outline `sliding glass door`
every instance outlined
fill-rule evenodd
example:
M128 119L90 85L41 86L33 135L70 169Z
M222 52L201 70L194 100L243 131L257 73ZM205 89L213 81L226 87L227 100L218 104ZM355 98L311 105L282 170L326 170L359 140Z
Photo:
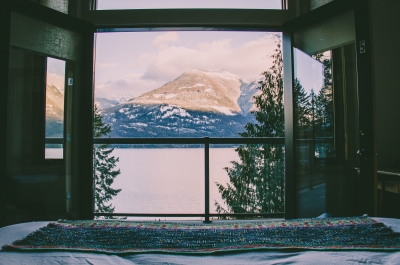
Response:
M362 110L368 106L358 103L367 99L360 97L365 94L359 91L359 77L365 73L358 71L355 22L354 10L350 10L333 17L296 30L291 32L291 56L293 65L292 88L293 111L292 122L293 129L292 178L293 184L292 195L293 217L308 217L349 216L363 214L368 207L361 197L364 193L360 188L363 181L360 177L360 171L364 174L372 174L369 169L360 165L360 136L360 116L366 117L370 112Z

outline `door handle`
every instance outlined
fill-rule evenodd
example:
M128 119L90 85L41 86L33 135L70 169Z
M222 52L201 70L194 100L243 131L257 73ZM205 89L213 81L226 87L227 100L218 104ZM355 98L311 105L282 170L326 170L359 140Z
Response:
M361 149L357 151L357 155L361 157L363 155L364 149Z
M366 153L365 149L360 149L357 151L357 155L361 158L368 159L365 157Z

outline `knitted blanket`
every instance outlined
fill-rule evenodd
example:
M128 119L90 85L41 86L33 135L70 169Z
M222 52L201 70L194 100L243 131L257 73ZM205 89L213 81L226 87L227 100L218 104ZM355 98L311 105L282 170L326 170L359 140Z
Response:
M2 247L6 250L51 250L88 251L118 254L131 253L163 252L170 253L191 253L202 254L215 252L282 249L323 250L375 250L400 251L400 234L394 232L383 224L368 217L352 217L350 218L299 219L280 221L254 221L216 222L209 224L201 224L169 222L139 222L115 220L103 220L73 221L61 220L53 222L22 239Z

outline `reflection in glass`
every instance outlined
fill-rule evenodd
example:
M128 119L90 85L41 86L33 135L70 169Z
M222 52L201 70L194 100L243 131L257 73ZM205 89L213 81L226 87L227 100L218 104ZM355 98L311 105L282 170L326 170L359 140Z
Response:
M48 159L63 158L62 144L62 140L64 132L64 103L65 69L65 61L60 60L48 57L47 60L46 85L46 111L45 118L46 116L45 135L46 138L56 138L61 139L61 143L46 143L45 148L45 158Z
M138 0L134 1L130 0L97 0L97 10L122 9L168 9L191 8L224 8L247 9L282 9L282 2L279 0L210 0L197 1L189 0L167 0L169 1L161 0Z
M338 216L348 216L353 215L358 211L357 200L358 179L356 174L359 163L356 152L359 140L358 131L358 100L355 44L353 43L319 53L317 48L313 46L306 47L307 54L297 48L294 49L294 62L295 72L294 91L295 167L295 176L297 192L297 217ZM328 41L325 46L334 45ZM301 46L300 41L296 46Z
M333 139L334 133L332 81L332 75L330 51L310 56L297 49L294 50L295 60L295 79L294 84L295 118L295 131L296 147L295 151L296 161L296 168L299 210L301 216L314 217L326 212L325 203L326 173L325 175L326 163L335 156Z

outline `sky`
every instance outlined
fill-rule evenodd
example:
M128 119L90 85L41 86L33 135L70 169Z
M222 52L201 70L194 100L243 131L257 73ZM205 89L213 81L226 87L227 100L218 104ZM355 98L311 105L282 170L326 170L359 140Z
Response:
M96 37L96 50L95 97L116 98L126 95L136 97L146 92L157 88L170 81L175 79L185 72L191 69L210 70L223 70L228 71L243 79L252 80L271 67L271 61L269 57L276 47L276 38L275 34L263 32L210 31L187 31L167 32L158 32L98 33Z
M243 8L266 9L281 9L281 0L200 0L202 1L194 0L128 0L98 0L97 7L98 10L116 9L138 9L161 8L229 8Z
M324 67L323 63L312 58L312 57L298 49L294 48L294 54L293 52L294 62L294 77L299 79L300 83L308 94L310 93L312 88L314 91L317 95L318 93L324 85Z
M272 66L270 57L276 47L277 34L262 32L210 31L184 31L170 32L162 31L155 32L97 33L96 38L95 91L95 97L115 99L135 97L157 88L170 81L175 79L189 69L214 70L226 70L236 75L240 78L250 81L254 79ZM323 85L323 65L298 49L294 49L294 61L295 77L299 79L308 94L313 89L317 94ZM48 58L47 65L47 82L54 85L63 93L64 87L65 62L57 59Z
M46 73L47 80L47 84L50 84L56 86L61 93L64 93L64 89L65 81L64 77L65 73L65 61L57 59L51 58L49 57L47 60L47 75Z

